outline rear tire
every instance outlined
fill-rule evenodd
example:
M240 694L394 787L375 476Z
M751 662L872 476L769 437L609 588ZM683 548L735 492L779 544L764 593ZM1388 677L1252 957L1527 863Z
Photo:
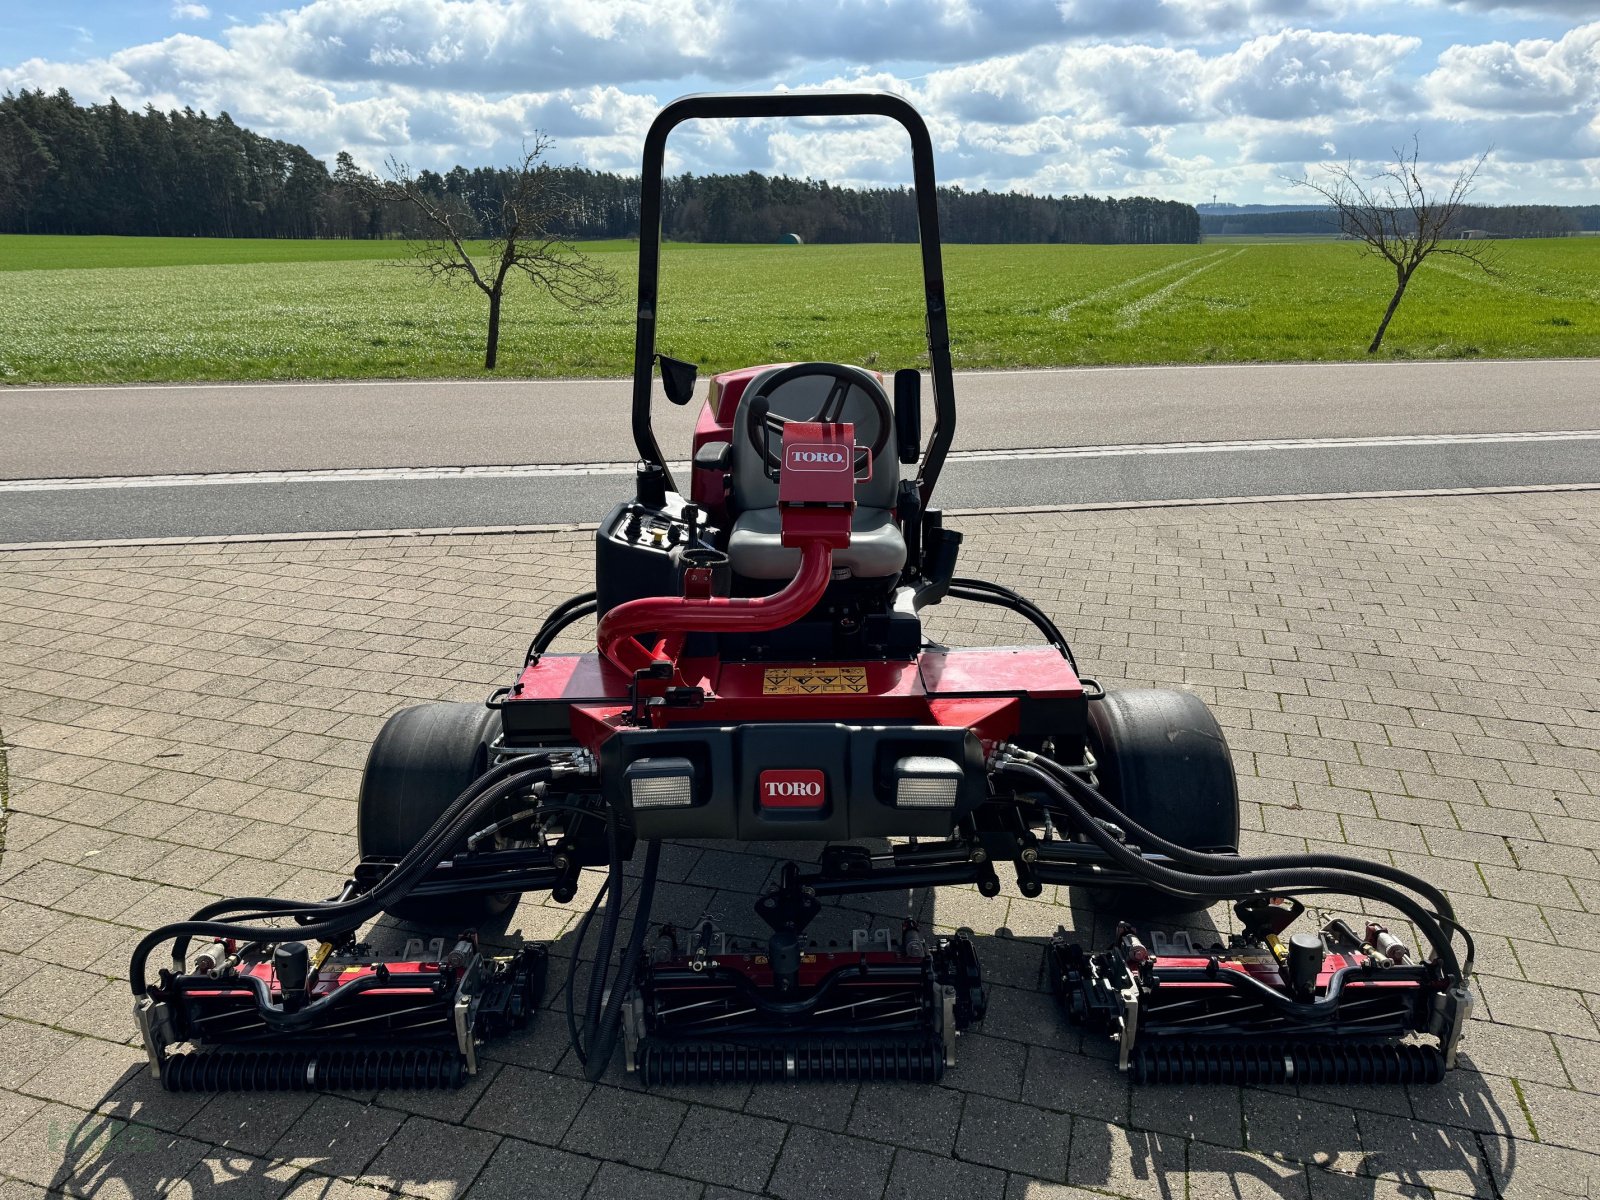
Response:
M374 741L364 770L358 805L358 850L362 857L402 858L411 851L449 805L487 769L488 746L499 731L499 715L479 704L436 702L405 709L389 718ZM514 893L399 900L384 911L398 919L429 926L449 926L454 932L504 913L518 898ZM446 849L443 858L465 849L465 842Z
M1112 805L1153 833L1194 851L1237 854L1239 838L1239 805L1235 773L1226 740L1213 714L1199 698L1187 692L1159 689L1129 689L1111 692L1089 705L1089 746L1095 757L1100 791ZM1124 887L1088 890L1096 905L1132 916L1181 915L1203 911L1214 901L1190 900L1150 887Z

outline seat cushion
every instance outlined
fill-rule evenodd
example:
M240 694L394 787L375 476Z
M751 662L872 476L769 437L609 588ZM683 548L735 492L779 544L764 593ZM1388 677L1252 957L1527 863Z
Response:
M731 532L728 551L733 571L746 578L768 580L792 579L799 569L801 551L781 545L781 511L775 507L748 510L737 517ZM851 546L833 553L834 569L847 569L855 578L882 578L898 574L906 563L907 551L903 537L894 523L890 509L857 506L852 517Z

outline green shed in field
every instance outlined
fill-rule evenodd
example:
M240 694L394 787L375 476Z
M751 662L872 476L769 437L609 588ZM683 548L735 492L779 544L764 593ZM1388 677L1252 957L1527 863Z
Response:
M789 232L781 235L777 240L777 244L788 245L800 245L804 244L801 236L797 233Z

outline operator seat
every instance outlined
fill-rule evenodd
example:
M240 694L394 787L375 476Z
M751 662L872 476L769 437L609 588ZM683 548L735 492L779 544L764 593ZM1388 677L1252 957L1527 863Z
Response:
M800 550L782 546L777 484L766 477L760 452L752 445L747 428L749 402L781 367L774 367L746 384L735 415L731 447L733 524L728 549L732 569L737 575L756 580L788 580L799 570ZM873 465L871 478L857 481L850 547L833 551L834 572L860 579L883 579L898 576L907 561L906 545L893 517L900 470L892 420L886 444ZM817 412L836 380L814 375L786 382L769 396L771 414L804 421ZM870 372L851 368L861 379L847 391L840 419L854 424L856 444L866 446L876 440L880 418L868 392L884 397L882 386Z

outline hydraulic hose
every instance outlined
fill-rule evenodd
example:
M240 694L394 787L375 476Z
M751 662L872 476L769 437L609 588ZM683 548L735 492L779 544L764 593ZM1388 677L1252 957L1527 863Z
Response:
M190 920L208 919L228 912L241 913L240 922L259 917L286 917L302 915L311 918L350 902L337 900L319 901L288 900L266 897L223 898L202 907L191 916ZM550 755L531 755L514 758L491 769L480 776L446 808L413 847L413 855L436 839L442 828L485 791L505 780L549 763ZM186 948L188 939L181 939L179 946Z
M524 666L532 665L540 658L559 634L566 628L587 616L592 616L597 610L597 594L593 590L573 597L562 603L548 615L531 642L525 657Z
M1201 852L1171 842L1138 823L1111 803L1101 792L1060 764L1043 756L1020 751L1016 754L1035 766L1040 766L1098 806L1138 844L1184 865L1206 873L1237 873L1242 870L1264 870L1313 866L1358 872L1382 878L1414 891L1428 902L1440 916L1454 924L1455 912L1447 896L1429 883L1391 864L1342 855L1321 853L1300 855L1282 854L1233 856Z
M1106 831L1070 791L1052 775L1015 754L1003 755L995 767L998 773L1032 780L1060 801L1077 826L1118 865L1160 889L1177 895L1213 898L1219 900L1289 888L1307 888L1370 899L1387 904L1412 920L1432 947L1446 976L1455 987L1465 982L1454 948L1433 914L1407 894L1355 872L1313 867L1288 868L1232 874L1204 875L1175 870L1147 860Z
M625 898L624 870L620 846L620 835L614 813L608 821L609 869L608 878L609 894L595 959L589 980L584 1025L584 1045L592 1049L595 1045L601 1019L606 977Z
M476 780L447 808L411 850L375 888L364 894L344 901L302 902L252 898L218 900L201 908L191 919L166 925L147 935L136 945L130 958L129 983L135 998L146 994L145 966L151 951L164 941L174 941L174 967L181 972L190 938L196 935L276 944L296 937L325 939L345 934L406 895L437 864L444 849L465 837L494 805L532 783L551 781L554 774L547 756L529 757L501 764ZM301 922L295 927L248 924L244 921L293 918ZM223 922L209 918L242 909L248 910L240 920Z
M1078 669L1075 657L1065 636L1050 618L1032 601L1018 592L993 582L972 577L955 577L950 580L947 595L970 602L991 604L1012 610L1031 622L1066 659L1076 673Z
M629 938L617 979L611 988L601 1018L596 1039L590 1043L587 1059L584 1064L586 1078L593 1083L603 1076L613 1054L619 1031L622 1005L628 990L629 972L635 969L641 956L653 902L660 857L660 840L651 840L648 845ZM608 964L597 959L596 972L604 972Z
M587 1062L587 1053L581 1037L577 1020L575 995L578 966L590 924L603 901L609 892L611 881L609 874L602 884L577 927L569 961L566 987L565 1008L570 1042L581 1063Z

